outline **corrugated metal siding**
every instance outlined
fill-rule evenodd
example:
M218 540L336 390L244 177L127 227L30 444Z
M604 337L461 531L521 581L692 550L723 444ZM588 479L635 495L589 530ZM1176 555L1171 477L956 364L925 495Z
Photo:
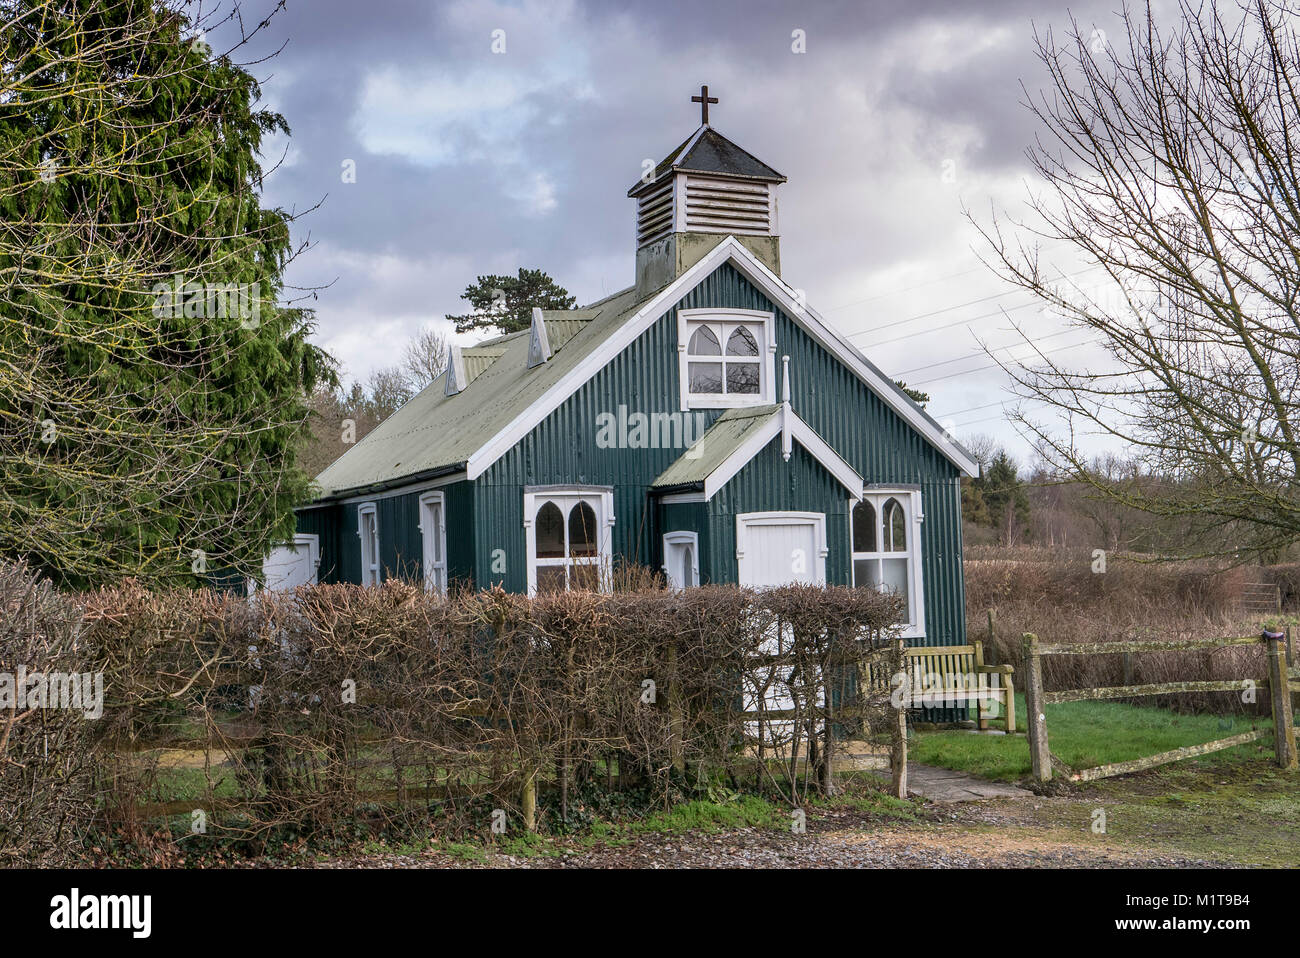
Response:
M730 264L720 267L678 304L678 308L728 307L769 311L775 313L779 376L781 355L790 355L791 401L794 410L869 483L921 485L925 517L922 535L927 636L915 644L965 644L964 587L961 566L961 528L959 508L959 475L956 468L821 345L809 336ZM677 358L675 352L667 360L675 375ZM675 310L666 319L676 331Z
M613 486L616 521L613 536L615 554L649 565L661 565L661 533L693 515L674 506L651 511L646 488L682 451L675 449L599 449L596 444L596 416L603 411L616 415L620 404L632 412L679 412L677 308L731 307L771 311L776 315L777 357L789 354L793 409L870 483L921 485L925 518L922 528L927 644L963 644L965 637L958 475L956 468L730 265L724 265L701 283L487 471L448 501L448 544L455 577L470 569L477 584L500 583L514 592L526 589L522 495L524 485L569 483ZM725 533L696 515L700 522L702 578L734 567L734 523ZM340 510L339 557L340 577L350 582L360 580L355 506ZM742 486L718 494L793 503L770 508L820 509L824 507L761 490L760 470L754 470L754 488L741 488L751 479L736 477ZM828 511L828 537L847 543L846 503L837 491ZM849 581L848 544L834 545L828 559L828 580ZM386 563L398 557L388 552L400 527L390 524L384 547ZM767 474L778 477L798 466L781 463ZM701 423L710 424L722 411L707 412ZM414 517L406 521L418 547ZM495 551L506 568L494 572ZM739 511L759 511L768 507L747 506ZM419 549L406 553L418 561Z
M735 582L739 576L736 555L736 515L751 512L784 511L808 511L825 513L827 542L826 579L830 585L850 585L851 566L848 537L848 493L809 453L795 443L789 464L782 459L780 437L771 442L723 487L708 504L708 525L711 542L717 544L711 553L710 573L714 582Z
M662 566L664 559L662 545L662 535L675 531L690 531L698 534L698 552L697 557L701 584L708 584L718 581L712 574L711 546L712 542L707 517L707 503L669 503L660 505L658 526L655 533L656 551L655 563L657 568Z
M337 583L345 580L341 577L340 533L342 508L336 504L322 507L301 510L296 513L297 531L301 533L318 535L320 545L320 564L317 571L319 583Z
M487 582L491 580L476 577L475 560L475 490L473 482L463 481L444 487L446 516L446 539L449 583L471 585L477 582Z
M598 448L596 418L602 412L617 416L621 404L631 413L680 413L677 371L677 331L671 314L651 327L476 480L479 506L476 521L476 539L482 544L476 562L479 582L502 580L507 590L526 590L522 496L523 486L566 483L614 486L614 554L649 566L660 561L660 544L647 492L651 482L683 453L684 449ZM489 575L491 550L505 549L507 566L505 575ZM708 427L722 410L699 413L700 428Z
M964 597L960 564L961 532L957 508L958 476L957 469L829 353L729 264L714 272L477 480L476 539L483 544L476 561L478 582L501 580L508 589L523 591L526 586L521 487L532 484L573 483L614 486L615 494L614 552L646 564L661 564L660 528L647 510L647 486L676 457L678 450L597 448L595 418L601 412L617 413L619 404L648 413L678 411L677 309L724 307L772 311L776 316L777 356L790 355L792 405L797 413L871 483L920 484L926 516L922 533L927 633L924 644L960 644L965 642ZM701 556L712 576L734 567L734 524L723 542L719 528L702 529ZM828 557L828 580L849 581L847 552ZM505 550L507 574L489 575L491 549ZM847 520L828 519L828 536L847 537ZM707 414L710 424L720 411Z
M357 583L361 582L360 543L358 535L358 502L298 511L298 531L320 535L322 556L319 578L320 582L344 582ZM419 523L419 499L425 490L375 499L379 530L381 565L384 579L394 578L421 579L423 563L423 541ZM474 491L470 482L460 482L441 488L445 495L449 578L454 581L472 580L474 572L473 530L474 526Z

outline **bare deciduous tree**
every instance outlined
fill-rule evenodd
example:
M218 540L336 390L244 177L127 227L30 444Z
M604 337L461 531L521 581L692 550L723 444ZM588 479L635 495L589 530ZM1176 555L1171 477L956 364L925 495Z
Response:
M1087 290L1049 273L1035 250L1010 235L1005 219L981 227L1004 277L1042 298L1074 325L1091 332L1110 358L1103 368L1070 368L1038 349L1029 363L1008 367L1021 397L1046 405L1047 417L1016 416L1054 466L1113 500L1211 532L1203 551L1275 550L1300 538L1300 365L1296 359L1300 340L1300 58L1293 0L1252 0L1235 5L1179 1L1179 21L1164 27L1148 7L1123 10L1123 33L1116 41L1074 23L1064 43L1048 32L1035 38L1052 85L1028 103L1046 131L1028 153L1046 187L1031 196L1032 221L1017 224L1043 240L1067 242L1110 278L1106 287ZM1092 468L1079 442L1087 432L1127 443L1142 471L1170 481L1114 483Z

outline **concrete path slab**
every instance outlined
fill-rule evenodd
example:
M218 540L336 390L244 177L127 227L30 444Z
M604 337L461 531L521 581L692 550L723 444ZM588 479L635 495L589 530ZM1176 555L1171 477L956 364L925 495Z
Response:
M1033 798L1035 793L1014 785L986 780L968 773L940 768L908 761L908 792L933 802L951 802L974 801L998 798Z

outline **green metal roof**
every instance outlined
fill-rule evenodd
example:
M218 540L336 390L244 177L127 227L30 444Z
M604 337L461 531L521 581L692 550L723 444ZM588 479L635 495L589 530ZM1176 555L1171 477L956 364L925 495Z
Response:
M582 310L543 312L553 354L550 360L531 369L527 367L529 332L525 331L500 336L464 350L468 385L459 393L450 397L444 395L446 373L420 392L317 476L318 500L363 493L371 489L459 468L479 449L573 369L642 305L632 287Z
M467 380L471 382L494 363L499 358L505 353L505 346L495 347L472 347L461 350L465 366Z
M728 410L720 416L696 443L666 469L652 484L651 488L664 489L701 484L729 458L746 440L754 430L759 429L780 412L780 404Z

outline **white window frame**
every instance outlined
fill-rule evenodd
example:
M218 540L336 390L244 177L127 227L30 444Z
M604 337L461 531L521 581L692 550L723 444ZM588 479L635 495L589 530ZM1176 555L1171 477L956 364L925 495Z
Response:
M670 589L677 591L698 586L700 581L699 570L699 553L698 534L690 531L676 531L663 534L663 554L664 558L663 569ZM675 570L680 569L679 552L682 548L690 548L692 560L691 567L692 581L684 583L675 580Z
M423 580L426 591L435 591L446 596L448 589L447 562L446 515L445 494L440 491L423 493L419 498L419 526L422 536L422 550ZM436 507L436 522L432 520ZM440 558L434 559L435 554Z
M813 584L825 586L826 582L826 559L828 552L826 529L826 514L818 512L759 512L736 515L737 565L737 579L742 585L746 581L752 554L748 548L748 532L751 527L766 525L811 525L815 531L815 546L817 554L809 558L813 572Z
M367 502L358 506L358 534L361 562L361 585L366 586L378 586L382 580L382 570L380 562L380 537L378 523L377 508L375 502ZM373 520L373 536L367 539L367 530L371 527L367 520Z
M775 355L777 350L774 313L767 311L720 308L678 310L680 403L683 411L695 408L732 408L771 404L775 402ZM754 334L758 345L759 391L753 394L704 394L690 392L688 346L692 335L699 326L704 324L726 327L744 325ZM694 357L698 361L716 361L724 365L722 386L725 390L726 345L728 332L718 337L723 354L716 357Z
M921 541L924 516L920 489L901 487L873 487L865 488L862 500L849 500L848 527L851 580L856 587L857 561L906 557L908 561L909 606L913 621L904 623L900 636L906 638L920 638L925 636L925 605L924 600ZM883 506L891 498L896 499L903 508L908 535L907 549L903 552L883 552ZM876 552L858 552L854 550L853 531L853 510L860 501L866 501L874 508L876 520Z
M565 566L567 585L568 567L571 563L599 565L600 569L599 578L601 592L609 592L612 582L612 530L615 520L613 506L613 490L608 487L558 486L535 489L524 493L524 520L528 594L535 595L537 591L537 571L539 566ZM590 505L596 516L597 555L590 557L570 557L538 559L536 555L536 515L546 502L555 502L564 519L566 550L568 541L568 521L571 510L580 501Z

